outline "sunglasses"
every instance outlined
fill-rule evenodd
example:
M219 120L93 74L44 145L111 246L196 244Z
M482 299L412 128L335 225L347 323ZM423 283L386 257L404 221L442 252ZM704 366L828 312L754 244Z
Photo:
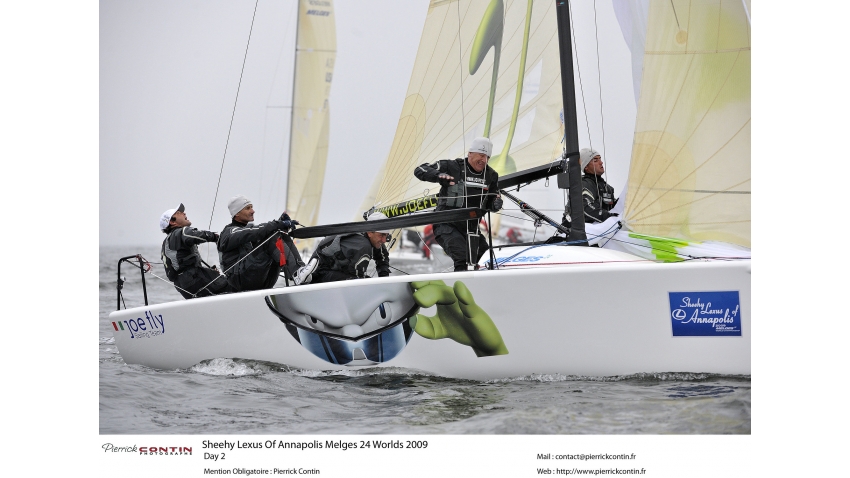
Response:
M307 328L288 319L275 307L270 298L266 296L265 300L269 308L285 326L287 330L298 343L308 351L317 357L332 364L347 365L358 360L365 360L375 363L383 363L396 357L405 347L413 335L413 326L409 320L419 311L419 306L414 306L400 319L377 330L358 337L348 337L341 335ZM362 361L351 365L363 365ZM381 305L381 314L385 314Z

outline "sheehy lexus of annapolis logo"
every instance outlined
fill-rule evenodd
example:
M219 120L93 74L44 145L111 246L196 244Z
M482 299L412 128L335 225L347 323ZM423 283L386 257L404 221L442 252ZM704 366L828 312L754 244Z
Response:
M110 443L107 443L102 446L104 452L110 453L131 453L143 455L168 456L177 455L192 455L192 447L178 446L142 446L140 447L136 445L128 446L116 446Z

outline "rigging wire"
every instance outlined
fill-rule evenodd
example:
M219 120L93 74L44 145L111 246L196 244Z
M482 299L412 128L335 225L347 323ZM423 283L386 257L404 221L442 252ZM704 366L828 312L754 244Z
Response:
M459 71L460 83L461 117L461 138L464 150L466 150L465 142L466 138L464 97L463 86L463 59L461 47L461 22L459 1L456 6L458 21L458 28L457 35L458 41L459 63L461 67ZM472 238L470 234L468 225L467 224L466 233L467 239L468 265L472 265ZM467 188L467 169L469 166L465 159L463 168L464 180L464 206L467 202L465 197L468 197ZM476 243L479 240L476 234Z
M248 40L244 56L235 98L227 137L224 152L222 159L218 181L214 198L210 220L208 228L211 228L218 193L227 151L233 123L240 90L249 47L258 4L258 0L256 0L249 32Z
M567 3L570 10L570 19L571 33L576 66L578 73L583 110L584 111L587 133L591 149L593 142L589 127L589 121L587 115L587 109L585 97L581 72L580 62L578 58L578 50L576 41L575 29L573 19L574 17L571 6L572 1Z
M598 91L599 95L599 103L601 123L601 136L603 147L602 145L603 152L602 157L607 159L607 154L605 142L604 110L603 103L601 80L601 72L599 48L598 29L598 23L596 7L596 0L594 0L594 25L596 42L597 64ZM606 183L608 178L606 169L605 174Z
M265 164L266 157L265 153L267 144L269 115L270 110L290 110L290 131L291 129L291 112L293 108L293 104L273 105L273 99L274 85L278 84L278 74L284 56L284 52L288 45L284 40L277 56L277 61L275 65L275 72L266 101L266 107L264 125L261 164L261 178ZM282 144L280 149L277 153L274 161L275 165L269 192L263 203L276 205L280 204L281 191L285 189L280 185L281 179L280 171L282 164L283 149ZM296 1L288 14L289 19L281 32L281 37L288 39L293 28L293 22L295 31L294 40L295 47L291 49L293 54L292 68L294 73L297 53L299 5ZM259 194L262 199L262 182L261 180ZM291 142L291 130L289 139ZM286 204L285 198L282 203Z
M431 257L439 263L440 267L446 268L447 266L434 254L434 250L429 246L422 235L418 231L414 230L417 234L422 242L423 246L428 249L429 253L429 257ZM433 241L436 242L436 239Z
M192 296L197 298L197 294L203 291L217 280L222 276L226 276L226 273L235 267L241 262L247 258L261 247L266 243L273 238L277 238L283 234L282 232L276 231L246 254L227 269L220 272L220 277L217 277L201 288ZM285 252L281 251L282 255Z

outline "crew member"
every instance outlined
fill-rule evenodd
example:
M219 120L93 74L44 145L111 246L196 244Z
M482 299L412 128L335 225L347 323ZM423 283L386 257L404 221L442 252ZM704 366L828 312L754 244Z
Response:
M602 222L612 216L619 216L615 213L609 213L618 201L614 197L614 188L607 183L603 177L605 170L601 155L595 150L583 147L580 151L580 162L584 175L582 179L582 193L584 214L586 223L597 223Z
M506 236L509 244L513 244L520 243L522 239L522 233L518 228L512 227L507 230Z
M224 228L218 240L220 262L229 283L235 291L261 290L273 287L279 277L282 266L287 266L283 273L289 274L304 264L296 247L286 232L300 223L291 219L285 211L279 219L256 225L250 224L254 219L255 211L251 202L243 195L232 197L228 204L228 209L233 221Z
M185 213L185 206L181 203L178 208L169 209L162 213L159 223L159 227L167 236L162 244L161 254L167 277L173 284L178 292L186 299L220 294L228 291L228 282L216 269L205 264L198 253L197 244L209 242L215 242L218 238L218 234L210 231L199 230L191 226L191 222Z
M380 229L375 231L345 234L326 237L320 242L307 265L298 270L295 276L296 284L320 283L362 278L367 277L366 272L370 262L374 259L379 277L385 277L390 274L389 265L389 254L384 244L390 240L390 230ZM382 212L373 212L366 220L371 221L387 218Z
M492 152L492 143L488 138L480 137L474 139L470 145L467 158L440 160L430 164L425 163L415 169L414 174L419 180L439 183L441 187L438 196L437 211L450 209L471 207L486 209L495 212L502 208L502 200L498 192L498 174L487 164ZM464 271L469 269L470 262L475 265L490 247L479 230L477 219L434 225L435 239L454 262L454 271Z

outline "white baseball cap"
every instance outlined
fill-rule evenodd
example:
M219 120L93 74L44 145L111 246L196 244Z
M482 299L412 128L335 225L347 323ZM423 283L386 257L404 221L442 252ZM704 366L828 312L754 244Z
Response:
M230 199L227 207L232 218L234 216L238 213L248 205L252 204L252 202L244 196L238 195Z
M377 211L372 213L372 214L368 216L367 221L370 221L387 219L389 218L384 214L379 211ZM375 232L387 234L391 234L392 230L376 230L378 231L373 231L371 232Z
M476 137L472 142L469 148L469 152L484 153L488 158L492 156L492 151L493 145L489 138L483 137Z
M179 208L169 209L162 213L160 218L159 223L160 230L164 232L168 228L170 221L171 217L177 212L184 212L185 208L182 203L177 207Z

